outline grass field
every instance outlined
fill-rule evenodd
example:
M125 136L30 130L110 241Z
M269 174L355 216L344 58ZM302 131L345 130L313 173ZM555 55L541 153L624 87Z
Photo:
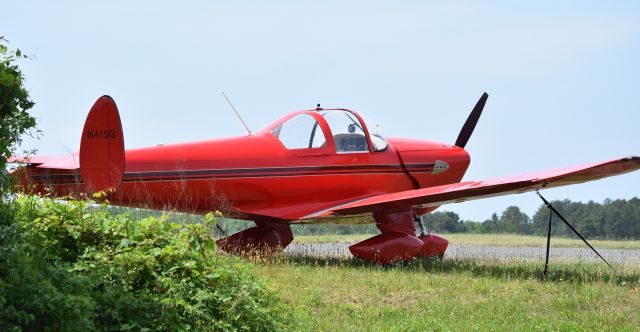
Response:
M295 319L295 330L350 331L498 330L622 330L635 331L640 328L640 267L627 268L614 274L600 264L554 264L547 281L540 281L542 267L538 264L522 262L502 263L467 260L455 260L413 262L404 267L380 267L352 259L321 259L305 257L280 257L267 262L255 262L255 271L280 293Z
M254 262L255 271L273 287L289 307L294 319L294 330L349 331L419 331L502 330L506 331L555 330L571 331L586 330L600 331L605 330L636 331L640 329L640 264L617 264L615 273L599 262L554 262L545 281L541 280L543 265L538 262L519 260L502 261L483 259L447 258L441 261L435 260L414 261L404 266L383 267L351 258L321 258L282 255L267 261ZM502 235L446 234L451 243L494 246L544 246L547 238L534 236ZM358 242L372 235L297 236L295 241L300 243L321 242ZM591 241L596 247L614 249L640 249L640 241ZM580 240L552 238L552 245L559 247L584 247Z
M442 236L449 240L450 244L459 244L485 246L509 246L532 247L544 247L546 244L546 237L540 236L532 236L508 234L444 234ZM302 243L329 243L342 242L353 243L358 242L373 236L372 234L357 234L355 235L332 235L296 236L293 242ZM640 249L640 241L589 240L590 243L597 248L614 249ZM575 247L580 248L585 247L584 243L579 239L572 239L553 237L550 244L554 247Z

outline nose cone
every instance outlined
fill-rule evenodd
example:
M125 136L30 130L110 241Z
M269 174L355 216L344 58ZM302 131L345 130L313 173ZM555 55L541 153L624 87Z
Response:
M405 167L409 173L418 183L421 188L460 182L466 171L470 163L470 157L466 150L459 147L437 142L409 139L389 139L390 144L399 154Z

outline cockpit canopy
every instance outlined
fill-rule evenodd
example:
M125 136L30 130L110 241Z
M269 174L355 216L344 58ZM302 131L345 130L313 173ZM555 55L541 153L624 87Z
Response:
M271 129L271 133L282 142L287 149L305 149L324 148L327 144L329 136L335 147L336 153L361 153L383 151L387 148L387 141L379 134L377 126L368 126L357 113L344 109L320 109L316 111L301 111L278 124Z

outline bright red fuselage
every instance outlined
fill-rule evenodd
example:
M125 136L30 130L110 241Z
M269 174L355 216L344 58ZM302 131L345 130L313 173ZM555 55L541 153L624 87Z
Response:
M625 157L602 162L481 181L460 182L471 162L465 148L489 96L484 92L465 122L453 146L429 141L383 138L356 113L346 109L321 109L293 112L254 134L238 137L136 149L126 151L121 123L116 104L110 96L101 96L88 113L82 133L79 154L69 157L53 157L15 158L27 165L15 171L25 192L33 184L38 192L50 191L54 197L89 194L107 198L114 205L199 213L220 210L227 216L254 221L256 225L215 241L220 249L230 253L269 252L286 248L294 239L290 223L359 223L374 222L381 233L348 247L350 252L361 259L384 264L421 257L443 257L448 245L447 240L427 232L420 216L436 209L439 205L492 196L518 193L584 182L640 169L640 157ZM420 225L420 234L416 235L416 224Z
M173 209L184 212L204 213L215 210L221 210L228 215L258 221L294 221L318 211L356 200L382 194L459 182L469 166L469 155L464 149L441 143L409 139L389 139L385 151L374 151L366 126L357 113L352 113L360 119L368 144L368 151L350 152L336 152L336 143L330 133L331 129L317 111L298 111L285 116L259 132L245 136L127 150L125 154L125 172L120 189L108 199L115 205L160 209ZM326 143L316 148L287 149L273 133L274 129L299 114L307 114L317 120L326 137ZM28 167L33 179L47 179L50 188L58 195L69 192L83 192L74 170L41 169ZM434 172L435 162L448 164L448 169ZM426 213L432 209L418 212Z

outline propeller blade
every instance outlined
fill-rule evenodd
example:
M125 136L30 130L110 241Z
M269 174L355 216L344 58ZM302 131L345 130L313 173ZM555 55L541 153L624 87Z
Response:
M461 130L454 145L459 147L464 148L473 132L478 121L482 113L484 107L488 98L488 95L485 91L478 101L470 114Z

